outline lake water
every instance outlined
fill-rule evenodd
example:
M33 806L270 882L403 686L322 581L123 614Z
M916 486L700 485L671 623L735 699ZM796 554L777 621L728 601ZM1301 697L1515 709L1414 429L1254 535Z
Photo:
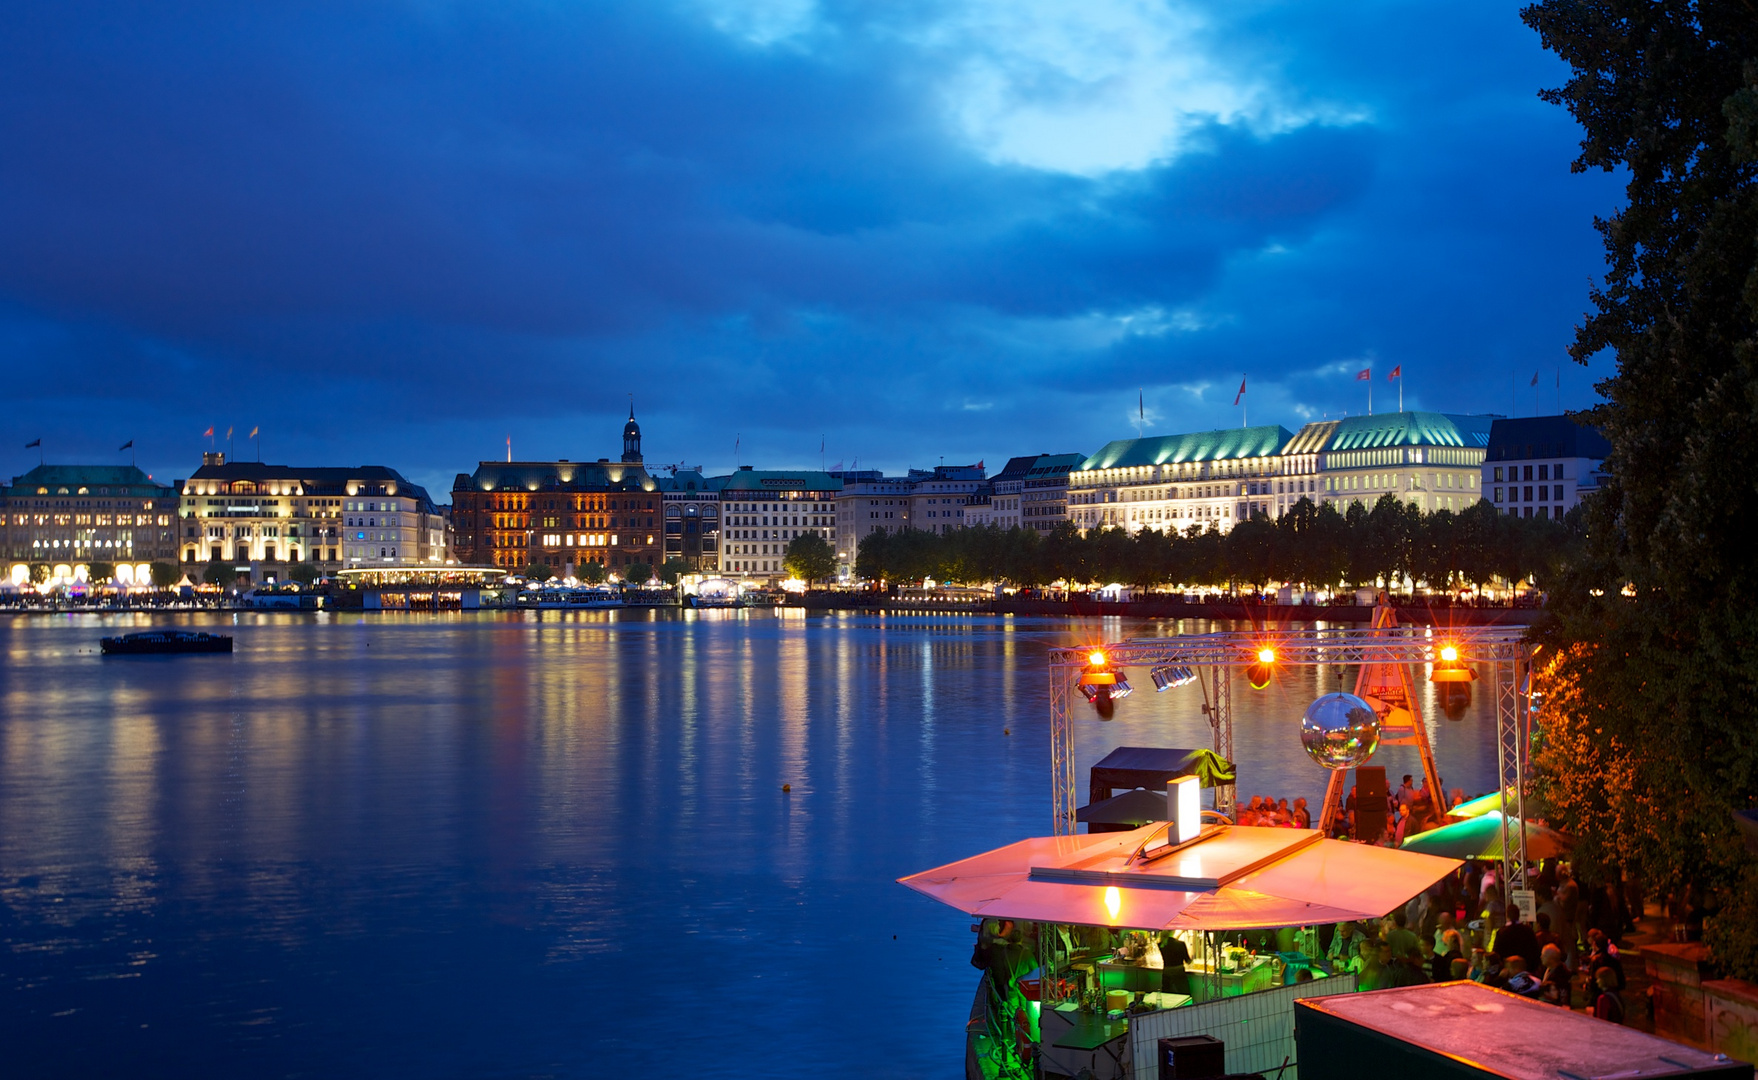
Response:
M975 986L968 918L895 885L895 878L1049 829L1046 647L1178 632L1173 623L727 611L425 616L198 615L178 622L234 634L232 657L100 658L97 637L148 624L120 618L31 616L0 621L0 1037L7 1075L548 1077L745 1075L781 1078L961 1076L964 1020ZM1294 722L1326 673L1291 671L1262 693L1234 688L1242 793L1320 796L1325 776L1301 752ZM1082 796L1089 764L1116 745L1210 746L1196 686L1155 695L1144 674L1108 725L1083 706L1076 740ZM1475 794L1495 786L1493 716L1484 682L1465 721L1430 721L1446 782ZM1420 772L1413 747L1381 752L1389 773Z

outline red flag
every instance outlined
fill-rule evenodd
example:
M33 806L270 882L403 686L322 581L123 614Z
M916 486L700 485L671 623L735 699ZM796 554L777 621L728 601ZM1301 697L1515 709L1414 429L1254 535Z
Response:
M1242 381L1234 402L1235 406L1239 405L1242 398L1246 390L1246 381L1244 377L1242 377Z
M1358 381L1369 381L1371 378L1371 368L1363 369L1357 374L1356 379Z
M1401 365L1399 365L1394 367L1388 376L1388 381L1401 377Z
M214 429L211 425L203 434L203 437L209 437L211 438L214 434Z

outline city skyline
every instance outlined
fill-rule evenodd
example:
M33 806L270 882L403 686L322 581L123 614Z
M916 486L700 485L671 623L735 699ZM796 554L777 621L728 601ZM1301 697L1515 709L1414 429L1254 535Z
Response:
M132 438L153 474L174 479L209 425L262 428L270 460L395 460L440 490L454 461L496 458L510 435L518 457L584 455L634 394L659 457L720 469L742 459L791 467L853 459L886 471L1035 447L1041 430L1088 449L1135 432L1230 427L1241 377L1251 417L1292 423L1367 407L1356 371L1404 368L1407 407L1504 413L1553 412L1559 367L1565 408L1586 406L1596 377L1562 357L1602 259L1590 219L1614 205L1618 176L1568 173L1579 133L1533 92L1566 76L1512 10L1326 14L1118 3L1085 9L1079 35L1057 13L976 3L881 13L806 5L658 5L566 13L456 6L443 17L205 10L97 17L74 6L7 25L7 100L0 127L17 152L0 189L0 330L20 379L9 390L13 446L41 437L65 460L97 460Z

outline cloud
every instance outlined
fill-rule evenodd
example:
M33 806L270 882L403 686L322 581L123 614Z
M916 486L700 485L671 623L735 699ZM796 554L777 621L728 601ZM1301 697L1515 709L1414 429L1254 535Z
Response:
M828 426L887 468L939 457L1003 458L1021 440L1083 450L1134 430L1116 419L1144 385L1170 428L1227 425L1231 398L1189 390L1251 373L1253 420L1338 408L1353 395L1310 373L1370 353L1407 366L1411 399L1460 409L1500 405L1506 369L1559 353L1599 259L1590 221L1612 188L1566 172L1575 137L1566 117L1531 96L1559 76L1509 10L1165 4L790 0L557 6L461 2L421 6L179 4L134 9L76 2L0 13L0 343L30 376L13 387L14 411L127 400L126 423L156 425L166 469L189 467L196 433L221 409L261 411L288 457L367 456L448 481L516 429L533 452L598 457L615 441L617 404L637 392L654 456L714 463L749 416L747 453L791 454ZM66 424L66 446L80 447L90 415Z

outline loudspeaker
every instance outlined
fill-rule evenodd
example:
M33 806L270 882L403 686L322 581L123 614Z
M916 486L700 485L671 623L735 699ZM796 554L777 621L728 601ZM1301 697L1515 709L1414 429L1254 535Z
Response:
M1385 832L1387 821L1387 803L1388 793L1384 766L1360 766L1355 771L1355 839L1370 842L1377 842Z
M1192 1035L1183 1037L1159 1039L1157 1044L1159 1080L1210 1080L1225 1076L1225 1055L1223 1042L1209 1035Z

